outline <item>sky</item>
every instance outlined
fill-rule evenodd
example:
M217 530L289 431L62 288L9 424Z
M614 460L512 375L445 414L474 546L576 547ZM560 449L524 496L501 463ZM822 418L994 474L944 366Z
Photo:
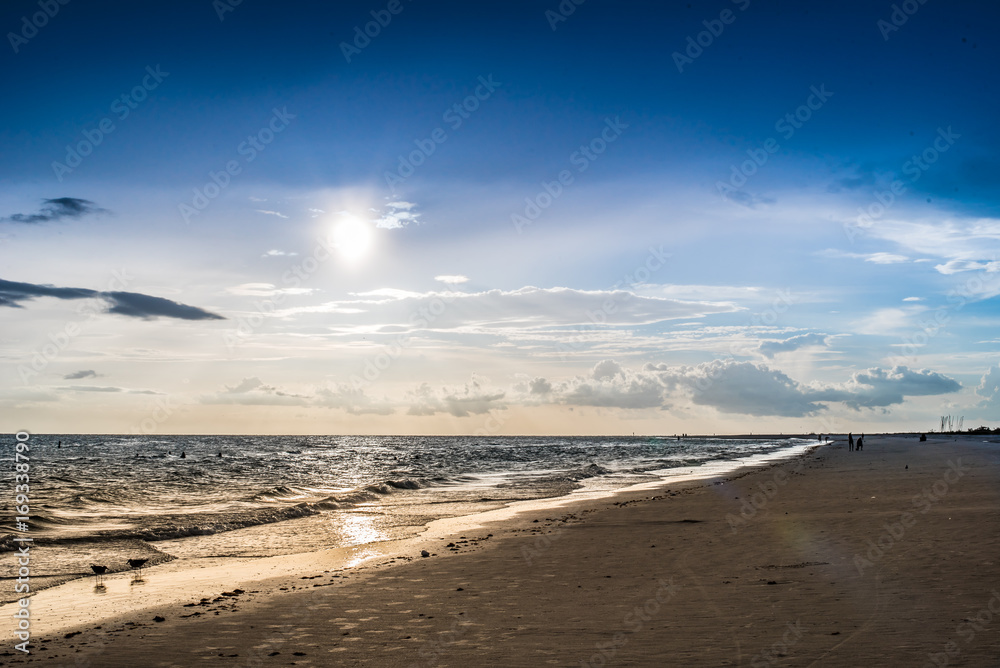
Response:
M58 433L544 434L815 433L938 429L942 414L964 419L964 426L1000 426L1000 133L995 2L901 2L610 2L601 0L297 2L218 0L137 3L9 0L0 7L0 72L0 430Z

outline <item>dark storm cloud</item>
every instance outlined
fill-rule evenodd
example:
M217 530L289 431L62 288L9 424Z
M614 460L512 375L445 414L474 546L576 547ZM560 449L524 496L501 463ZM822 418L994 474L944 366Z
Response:
M187 320L220 320L224 317L199 308L183 304L162 298L133 292L102 292L81 288L64 288L52 286L10 281L0 279L0 306L20 308L22 302L29 301L39 297L50 297L69 300L94 298L102 300L108 304L107 312L132 317L147 319L163 317Z
M108 211L99 207L92 201L84 199L69 197L42 200L44 204L37 213L17 213L7 217L0 218L0 222L10 222L26 224L36 224L56 221L64 219L76 219L91 214L104 213Z

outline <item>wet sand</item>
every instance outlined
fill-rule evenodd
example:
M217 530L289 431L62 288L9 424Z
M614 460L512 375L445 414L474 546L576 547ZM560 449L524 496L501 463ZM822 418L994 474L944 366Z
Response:
M420 537L355 551L337 550L171 573L168 564L146 573L145 581L173 590L170 604L143 600L143 584L129 585L128 574L107 579L108 598L93 595L93 582L81 581L77 594L40 595L33 604L32 654L17 653L9 633L0 654L1 665L178 666L210 665L565 666L711 666L1000 665L1000 445L974 437L951 439L871 436L863 452L849 452L841 440L793 460L716 479L619 494L611 499L564 500L555 508L438 522ZM80 625L89 602L97 614ZM120 612L112 619L103 600Z

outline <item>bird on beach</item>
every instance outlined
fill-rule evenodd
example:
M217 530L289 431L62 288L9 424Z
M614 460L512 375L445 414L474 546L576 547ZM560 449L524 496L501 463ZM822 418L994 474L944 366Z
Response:
M131 569L138 572L137 578L141 578L142 567L148 562L149 558L145 558L141 559L128 559L127 563Z
M103 565L96 565L92 564L90 566L94 573L97 579L97 586L103 586L103 575L107 572L108 568Z

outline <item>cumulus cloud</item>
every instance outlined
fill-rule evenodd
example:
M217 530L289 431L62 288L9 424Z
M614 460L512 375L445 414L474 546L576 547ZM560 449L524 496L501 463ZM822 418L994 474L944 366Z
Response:
M75 380L89 378L95 378L99 376L94 370L80 370L64 375L63 378L65 380Z
M377 400L367 396L363 389L351 387L345 383L332 388L320 388L316 394L316 405L331 408L339 408L352 415L389 415L394 413L396 409L388 399Z
M826 346L829 338L826 334L810 333L791 337L783 341L765 341L761 342L758 348L758 352L765 357L773 359L776 354L794 351L805 347L816 346Z
M529 382L530 394L535 395L545 395L552 392L552 384L544 378L540 377L536 377Z
M409 404L407 414L417 416L430 416L439 413L446 413L459 418L488 413L490 410L507 408L503 401L506 393L488 388L488 382L473 375L472 380L458 388L443 387L436 389L425 383L408 393L407 400Z
M764 365L746 361L716 360L692 367L667 367L663 365L647 366L647 370L653 373L668 388L675 388L688 395L693 403L712 407L723 413L734 413L758 416L800 417L814 415L826 408L820 402L824 396L805 387L778 370L771 369Z
M621 372L621 366L612 360L603 360L595 365L594 369L592 371L592 378L595 380L599 380L612 379Z
M882 408L901 403L909 396L924 396L956 392L962 387L955 381L935 372L897 367L890 370L875 368L855 373L848 381L840 385L803 385L781 371L759 363L726 359L708 362L693 366L671 366L664 364L648 364L638 371L628 369L608 360L598 363L590 373L552 386L551 402L571 405L631 408L667 408L685 401L727 413L757 416L798 417L812 416L826 410L831 403L841 403L852 408Z
M848 396L839 399L849 406L855 408L867 408L884 407L901 403L908 396L928 396L958 392L962 388L958 382L941 374L928 370L912 370L904 366L897 366L891 369L874 368L854 373L846 387Z
M121 291L103 292L82 288L68 288L9 281L0 279L0 306L21 308L21 302L30 301L39 297L50 297L67 300L94 298L104 301L107 307L105 312L144 319L163 317L187 320L206 320L225 319L224 317L199 308L179 303L163 298L138 293Z
M283 391L274 386L266 384L258 377L250 377L233 386L226 385L222 391L209 395L200 397L200 402L206 404L272 405L285 406L308 406L311 402L311 396Z
M598 380L593 378L577 379L569 384L561 398L563 403L571 405L633 409L654 408L663 407L665 399L665 387L655 377L644 374L629 373L618 374Z
M375 222L376 227L387 229L398 229L404 227L408 224L418 222L420 214L413 211L416 205L414 203L402 201L394 201L386 204L386 208L378 214L378 217Z
M988 409L996 412L992 414L991 419L997 418L1000 413L1000 365L989 369L982 377L979 385L976 389L976 394L983 399L977 407Z
M94 202L84 199L68 197L45 199L42 206L38 212L29 214L17 213L0 219L0 222L9 222L27 224L37 224L57 221L64 219L77 219L91 214L106 213L107 211L97 206Z

